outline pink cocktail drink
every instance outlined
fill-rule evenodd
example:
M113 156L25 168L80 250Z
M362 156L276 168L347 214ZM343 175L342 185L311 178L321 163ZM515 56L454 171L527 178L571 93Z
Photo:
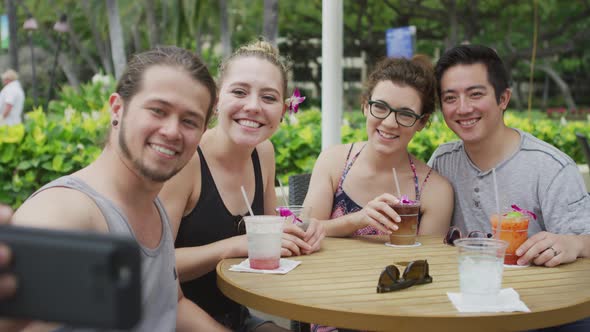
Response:
M248 256L251 268L256 269L266 269L270 270L279 268L281 247L282 234L285 218L278 216L248 216L243 218L246 224L246 229L248 244Z
M249 259L250 265L251 268L256 269L272 270L278 268L280 259L276 258L270 258L268 259Z

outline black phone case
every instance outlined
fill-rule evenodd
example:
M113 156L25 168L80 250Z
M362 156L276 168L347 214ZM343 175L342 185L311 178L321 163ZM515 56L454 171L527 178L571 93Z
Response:
M129 329L139 321L141 314L141 272L139 247L133 239L113 235L39 229L11 226L0 226L0 241L9 246L12 252L12 263L8 270L18 277L18 288L15 296L6 300L0 300L0 317L22 318L63 323L71 326L118 329Z

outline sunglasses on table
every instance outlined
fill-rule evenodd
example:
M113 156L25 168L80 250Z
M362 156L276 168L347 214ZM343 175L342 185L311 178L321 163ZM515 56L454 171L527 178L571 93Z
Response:
M411 287L412 286L421 284L432 283L433 279L429 274L429 267L426 260L416 260L408 263L401 277L399 269L394 265L388 265L381 273L377 287L377 293L382 293L396 291Z
M462 234L459 228L452 226L447 233L444 239L444 243L449 245L454 246L454 241L463 238ZM487 233L482 231L473 231L469 233L468 233L467 237L470 238L492 238L493 235L491 233Z

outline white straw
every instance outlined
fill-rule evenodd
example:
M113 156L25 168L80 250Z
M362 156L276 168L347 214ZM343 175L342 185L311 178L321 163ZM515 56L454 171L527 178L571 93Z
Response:
M277 178L282 195L283 200L285 208L286 207L289 205L287 201L287 197L285 189L281 181Z
M249 201L247 197L246 190L245 192L244 186L241 186L241 190L244 200L249 211L251 216L254 216L254 214L250 205Z
M492 168L493 185L494 189L495 198L496 204L496 210L498 219L497 223L496 236L498 239L500 238L501 226L502 219L500 213L500 207L498 189L495 168Z
M395 186L396 184L397 194L398 198L401 198L401 193L398 179L397 175L396 170L395 168L392 168L394 178Z

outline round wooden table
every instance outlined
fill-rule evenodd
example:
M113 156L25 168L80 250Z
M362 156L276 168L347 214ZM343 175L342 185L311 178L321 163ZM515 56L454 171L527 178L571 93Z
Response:
M321 251L308 256L294 257L303 263L287 274L283 275L231 272L228 268L244 259L225 259L217 265L217 282L223 293L237 302L261 311L295 320L345 328L378 331L498 331L523 330L557 325L578 320L590 316L590 259L579 259L573 263L551 268L533 266L524 268L504 268L503 288L514 288L532 312L496 313L459 313L448 299L446 292L459 292L457 249L443 244L441 237L419 237L422 246L411 248L395 248L384 246L384 237L366 237L362 238L326 238L323 242ZM378 278L385 265L406 261L427 258L434 283L414 286L401 291L378 294L376 288Z

